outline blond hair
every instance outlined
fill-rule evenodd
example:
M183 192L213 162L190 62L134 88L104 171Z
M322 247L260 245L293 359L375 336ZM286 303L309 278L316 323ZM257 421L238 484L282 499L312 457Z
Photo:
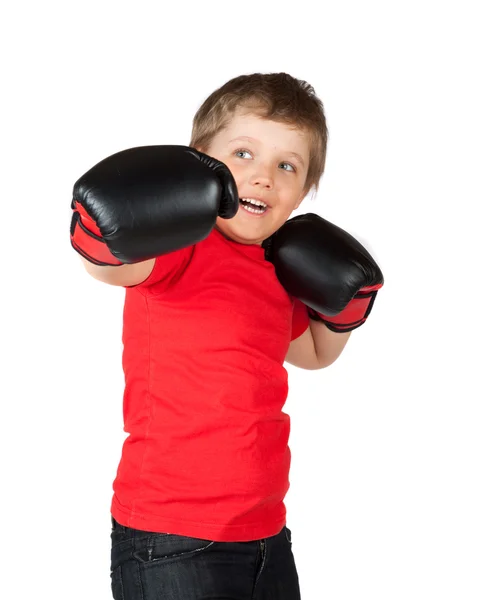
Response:
M212 140L227 124L238 108L245 108L268 119L290 125L303 130L310 136L310 161L305 186L307 192L313 187L318 190L319 182L324 172L328 135L323 105L312 86L306 82L295 78L285 73L272 73L268 74L257 73L233 78L212 93L203 103L194 116L190 146L200 148L202 152L209 147Z

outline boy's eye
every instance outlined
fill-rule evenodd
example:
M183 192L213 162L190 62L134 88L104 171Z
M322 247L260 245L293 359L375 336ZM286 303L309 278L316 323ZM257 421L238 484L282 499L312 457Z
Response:
M285 163L281 163L280 166L282 165L286 165L292 169L290 170L296 171L296 169L292 164L284 162ZM285 170L289 170L287 169L282 169Z
M287 167L282 169L290 172L296 172L296 168L290 163L284 162L279 165L281 168L281 165L285 165ZM237 149L234 154L239 157L244 158L242 155L247 154L251 156L250 152L244 149Z
M244 154L245 153L250 154L249 151L242 149L240 149L235 152L236 155Z

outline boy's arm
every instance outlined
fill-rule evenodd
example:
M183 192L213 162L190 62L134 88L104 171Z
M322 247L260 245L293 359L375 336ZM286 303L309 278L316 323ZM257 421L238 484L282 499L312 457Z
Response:
M102 266L96 265L80 256L82 262L86 270L94 279L111 285L127 287L138 285L147 279L150 275L155 264L156 259L152 259L134 264L126 264L118 266Z
M150 275L157 257L191 246L207 237L215 225L217 217L230 219L237 213L239 205L237 186L229 169L216 159L185 146L147 146L133 148L113 154L95 165L74 183L70 233L71 245L82 257L86 269L94 278L111 284L129 287L141 283Z
M310 326L305 330L303 334L291 342L286 356L285 361L297 367L308 370L317 370L330 366L341 354L350 336L351 332L341 333L335 333L330 330L322 323L315 321L310 321Z
M310 325L311 332L318 361L319 368L323 368L328 366L335 362L342 352L350 337L351 331L339 333L330 330L324 323L311 320Z
M302 335L291 342L286 361L305 369L318 369L332 364L340 355L350 336L350 332L363 324L371 312L378 291L383 285L384 279L380 268L366 249L348 233L315 214L309 213L289 220L263 243L266 259L274 264L277 277L287 292L305 306L310 320L310 325ZM294 324L297 305L295 305L293 316Z

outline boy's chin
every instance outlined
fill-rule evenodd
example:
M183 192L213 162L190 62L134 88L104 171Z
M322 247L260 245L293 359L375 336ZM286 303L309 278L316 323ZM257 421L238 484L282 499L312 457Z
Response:
M217 216L215 228L227 238L242 244L257 244L261 246L263 242L276 232L284 223L287 219L286 218L281 222L273 220L265 223L261 222L260 227L256 218L254 226L245 219L239 221L238 214L231 219L223 219Z
M261 245L263 241L272 235L273 231L255 232L253 236L247 227L238 227L229 225L229 220L223 219L218 217L216 223L215 227L222 235L231 240L242 244L253 245Z

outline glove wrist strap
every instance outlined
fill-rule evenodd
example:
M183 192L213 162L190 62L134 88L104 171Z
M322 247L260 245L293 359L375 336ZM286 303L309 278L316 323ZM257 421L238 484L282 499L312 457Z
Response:
M341 312L334 316L327 316L311 308L308 308L309 317L313 320L323 322L330 330L338 333L351 331L359 327L365 322L371 311L378 291L382 287L382 283L377 285L365 287L360 290Z
M113 256L102 237L98 228L94 222L79 203L73 201L73 208L74 210L71 223L70 234L71 245L80 255L94 264L101 266L119 266L123 264ZM86 223L90 223L91 229L86 226Z

